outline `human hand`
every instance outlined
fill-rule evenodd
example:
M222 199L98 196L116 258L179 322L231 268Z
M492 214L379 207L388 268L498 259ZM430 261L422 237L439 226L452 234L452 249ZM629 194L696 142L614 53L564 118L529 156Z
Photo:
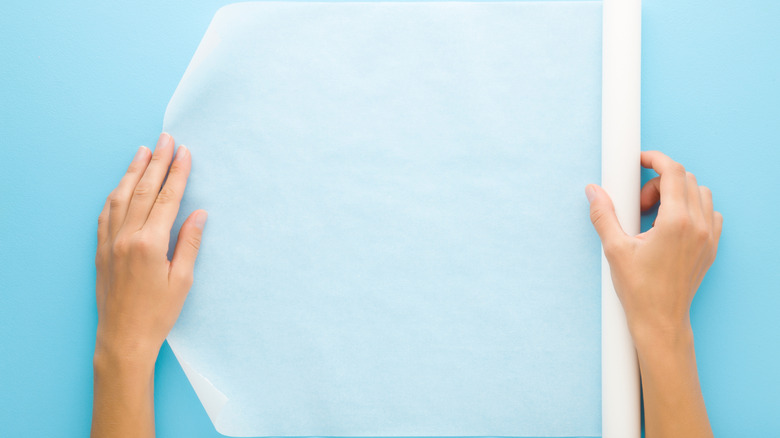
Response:
M665 437L713 437L699 381L689 312L692 300L707 271L715 259L724 217L713 209L712 195L709 189L698 185L696 178L681 165L658 151L641 153L641 166L654 169L660 176L650 180L641 190L640 202L643 212L661 201L654 227L636 236L627 236L618 222L611 199L603 189L590 184L586 188L592 222L601 239L615 289L625 312L630 332L636 348L641 376L646 436L650 438Z
M591 220L602 241L615 289L624 309L632 336L639 346L647 337L684 335L690 332L689 309L693 298L708 269L714 261L722 229L723 217L713 209L712 193L707 187L699 186L695 177L682 166L659 151L641 152L642 167L654 169L659 175L648 182L641 190L641 210L646 211L661 201L654 227L636 236L629 236L620 228L610 196L598 185L587 185L586 191L590 204Z
M191 167L191 155L184 146L180 146L172 163L174 152L174 139L164 132L160 137L153 155L147 148L141 147L117 187L111 192L98 219L98 242L96 258L97 277L96 292L98 323L95 357L97 362L103 356L153 366L162 343L177 319L193 280L193 269L207 215L203 210L194 211L182 225L172 259L168 261L169 236L176 217Z
M191 166L190 153L184 146L180 146L173 164L174 140L164 132L160 137L153 155L144 147L140 148L120 183L110 194L98 219L98 244L95 262L97 270L96 291L98 322L94 360L94 385L92 437L154 437L153 383L154 366L161 345L178 317L193 280L193 269L207 215L203 210L194 211L182 225L172 260L167 259L170 232L177 214Z

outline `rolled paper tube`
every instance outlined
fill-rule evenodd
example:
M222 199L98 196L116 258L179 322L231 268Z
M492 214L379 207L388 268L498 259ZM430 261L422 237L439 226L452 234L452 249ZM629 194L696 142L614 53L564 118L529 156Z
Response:
M626 233L634 235L640 232L639 202L640 184L640 109L641 53L641 0L603 0L602 103L602 184L613 200L618 218ZM634 346L629 333L624 312L614 289L607 260L602 253L602 434L604 438L639 438L641 434L640 415L640 391L638 365Z

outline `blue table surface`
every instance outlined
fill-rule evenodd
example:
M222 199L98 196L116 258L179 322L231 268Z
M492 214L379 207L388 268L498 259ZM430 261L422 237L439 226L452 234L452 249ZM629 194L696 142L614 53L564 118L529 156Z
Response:
M165 107L215 11L228 2L215 0L107 2L100 1L5 2L0 15L0 263L0 436L87 436L91 421L92 357L97 316L94 301L94 259L96 219L106 195L115 186L139 144L153 145L159 132ZM780 234L775 229L780 206L774 168L780 160L780 7L776 0L645 0L643 10L642 148L662 150L683 164L714 192L716 207L726 218L718 257L693 302L692 315L702 387L716 436L778 436L780 432L780 372L780 250ZM217 434L167 345L163 347L156 369L155 396L158 436L213 437Z

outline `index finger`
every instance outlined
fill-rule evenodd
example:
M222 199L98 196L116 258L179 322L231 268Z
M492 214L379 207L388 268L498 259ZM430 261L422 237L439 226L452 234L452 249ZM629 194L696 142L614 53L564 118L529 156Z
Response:
M641 154L641 163L642 167L655 170L660 175L660 196L662 204L671 205L681 205L685 203L686 199L686 171L683 165L676 162L661 152L657 151L643 151Z

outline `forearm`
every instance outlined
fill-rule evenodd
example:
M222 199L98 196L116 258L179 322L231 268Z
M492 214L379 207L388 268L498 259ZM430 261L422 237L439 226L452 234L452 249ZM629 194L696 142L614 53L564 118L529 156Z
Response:
M94 384L92 438L137 437L141 438L154 437L154 413L153 398L154 362L133 360L119 357L103 351L96 351L94 361Z
M180 146L174 157L174 139L163 132L152 156L148 148L140 147L120 182L107 198L98 219L96 265L96 300L98 320L94 361L94 384L92 438L132 437L137 438L154 437L154 367L160 348L179 315L193 280L194 265L207 215L204 210L196 210L182 224L172 258L168 258L170 233L177 216L191 166L191 155L184 146Z
M688 438L713 437L703 398L697 371L693 333L687 323L684 328L663 333L648 331L634 336L640 367L644 405L646 437L651 438L684 437Z
M601 239L615 289L625 312L639 360L643 391L646 434L648 438L688 438L711 437L712 433L699 383L690 318L690 305L707 271L714 261L723 227L723 216L714 209L712 193L707 187L699 185L695 176L678 163L658 151L644 151L640 155L642 167L654 170L659 174L644 185L639 195L641 211L648 211L654 206L659 205L656 220L650 229L635 236L629 235L622 229L610 197L602 188L592 184L586 187L586 195L590 203L590 217Z

